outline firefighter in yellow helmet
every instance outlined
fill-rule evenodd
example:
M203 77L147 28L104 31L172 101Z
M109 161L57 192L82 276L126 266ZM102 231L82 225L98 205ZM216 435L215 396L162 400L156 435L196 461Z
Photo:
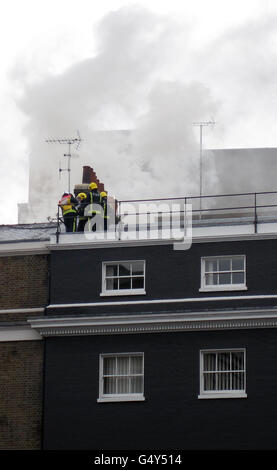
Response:
M101 210L100 206L101 202L100 193L99 193L97 184L95 182L91 182L89 186L89 193L87 197L87 203L88 207L86 211L88 218L89 225L88 226L90 231L96 231L97 228L95 223L93 219L96 215L101 214Z
M103 213L103 227L104 231L107 231L108 219L109 219L108 212L107 194L104 190L100 193L101 205L103 209L102 215Z
M78 203L77 199L70 193L64 193L58 205L60 206L62 210L63 220L65 225L66 231L67 232L75 232L76 230L76 224L77 212L75 207Z
M84 193L82 192L77 195L77 199L79 203L77 207L78 217L78 222L77 231L79 232L83 232L84 230L84 228L88 219L88 217L84 215L85 208L87 205L87 195Z

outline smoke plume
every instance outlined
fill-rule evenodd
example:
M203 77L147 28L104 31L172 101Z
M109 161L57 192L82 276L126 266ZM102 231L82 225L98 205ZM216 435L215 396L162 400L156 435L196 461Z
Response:
M31 217L35 221L46 220L47 215L54 217L59 196L67 187L67 171L59 172L59 161L62 168L66 169L68 160L62 156L69 150L65 146L45 143L46 139L73 137L78 129L83 141L78 153L79 157L71 159L71 191L75 183L81 183L82 165L92 166L110 194L120 199L173 196L199 192L199 139L192 123L216 113L217 105L210 92L200 81L181 81L174 76L169 79L165 64L172 59L172 48L176 41L176 25L166 18L158 16L140 7L125 7L107 15L99 24L95 33L97 40L97 52L95 56L77 63L58 75L45 77L36 81L25 80L22 96L18 103L28 120L25 128L30 152L30 179L29 198L32 209ZM131 132L115 132L127 129Z
M264 53L264 45L274 44L276 17L256 19L233 27L208 41L203 48L193 43L193 26L191 22L181 24L166 17L155 14L142 7L122 7L102 18L95 31L96 51L93 56L78 62L60 73L31 79L22 62L14 68L13 79L20 77L22 92L17 104L26 119L25 131L30 157L30 176L29 199L31 210L31 221L40 221L56 214L57 201L68 185L67 171L59 172L59 164L65 170L67 166L66 146L45 143L46 139L72 137L79 131L83 140L77 158L71 158L71 189L82 180L82 165L91 165L108 192L119 200L192 195L199 194L199 129L192 124L215 117L216 125L212 137L209 129L209 142L219 148L233 144L225 136L226 126L232 127L231 136L248 135L248 142L241 140L247 148L259 143L258 133L250 132L249 127L259 126L259 111L266 108L276 96L276 48L272 47L268 55ZM221 169L212 153L207 153L204 162L204 192L214 194L219 187L223 193ZM267 189L268 181L260 181L258 172L251 182L245 177L244 187L237 188L236 182L241 182L239 164L233 170L231 187L234 192Z

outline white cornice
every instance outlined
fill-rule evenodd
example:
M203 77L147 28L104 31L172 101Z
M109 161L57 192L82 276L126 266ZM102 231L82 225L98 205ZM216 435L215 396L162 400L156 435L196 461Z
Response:
M82 242L78 241L70 243L70 240L66 243L61 242L57 243L53 243L48 246L51 251L63 250L88 249L106 248L129 247L147 246L166 245L172 245L175 241L171 239L165 239L147 240L143 240L129 240L91 241L87 240Z
M45 308L18 308L16 309L0 309L0 315L3 314L15 314L20 313L24 314L29 313L27 314L36 313L43 313L45 310Z
M95 242L56 243L49 243L49 240L43 241L20 241L8 243L0 243L0 257L5 256L14 256L40 254L48 254L52 251L67 250L94 249L146 246L169 245L174 245L175 240L161 239L159 240L122 240ZM239 234L200 236L192 236L192 244L203 243L226 242L232 242L258 240L269 240L277 238L277 233L255 233L251 234Z
M192 239L192 243L199 243L222 242L250 241L257 240L272 240L277 239L277 233L254 233L250 234L239 234L221 235L201 236L193 237Z
M39 334L46 337L55 336L92 335L134 334L190 331L209 330L242 329L265 328L273 328L277 327L277 309L249 309L247 310L242 310L214 312L204 312L169 314L154 314L107 316L45 317L36 318L32 317L27 320L32 329L36 330Z
M129 247L168 245L174 245L175 240L161 239L159 240L122 240L95 242L56 243L49 243L49 240L43 241L20 241L8 243L0 243L0 257L9 256L34 255L48 254L52 251L67 250L94 249ZM204 243L227 242L252 241L255 240L272 240L277 238L277 233L258 233L254 234L238 234L202 236L192 236L192 244Z
M61 250L90 249L126 247L151 246L160 245L172 245L177 242L173 239L160 239L154 240L148 239L150 240L121 240L101 241L66 243L53 243L49 245L49 250L54 251ZM258 240L269 240L277 238L277 233L251 233L241 234L237 233L237 234L192 236L192 243L227 242L247 241Z
M0 256L18 256L23 255L44 254L48 254L49 250L48 246L49 242L47 241L41 242L43 241L34 241L30 242L26 241L17 241L19 242L4 243L0 243Z
M24 326L19 326L13 325L11 326L0 326L0 342L24 341L35 341L43 339L37 330L30 328L30 325Z

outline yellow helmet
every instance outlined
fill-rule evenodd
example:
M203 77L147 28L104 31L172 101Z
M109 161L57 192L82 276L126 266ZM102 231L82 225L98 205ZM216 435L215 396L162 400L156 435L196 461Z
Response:
M107 197L107 193L104 191L103 190L100 194L101 197Z
M90 183L89 188L90 190L95 189L99 188L98 187L96 183L95 182L91 182L93 183Z
M84 193L80 193L76 196L81 199L82 199L82 200L86 198L88 196Z

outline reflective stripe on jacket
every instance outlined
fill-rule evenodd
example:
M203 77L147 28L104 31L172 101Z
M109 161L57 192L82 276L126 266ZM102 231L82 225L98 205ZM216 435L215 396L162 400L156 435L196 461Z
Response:
M71 212L74 213L76 213L76 210L74 209L74 205L75 204L71 203L71 196L65 196L59 201L59 205L62 209L63 215L64 215Z
M88 209L86 212L86 214L90 216L92 215L101 214L101 210L97 209L97 207L99 207L101 201L100 200L100 195L97 190L97 192L95 192L91 191L89 194L89 198Z

